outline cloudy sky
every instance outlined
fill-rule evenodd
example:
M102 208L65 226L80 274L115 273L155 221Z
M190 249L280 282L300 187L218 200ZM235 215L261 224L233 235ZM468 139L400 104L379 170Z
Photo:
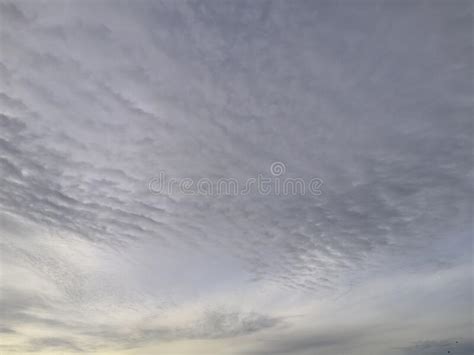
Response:
M0 1L0 249L0 353L183 355L319 355L425 355L473 353L472 144L473 2L461 0L405 1L299 1L258 0L150 1L90 0ZM320 182L317 194L306 187L303 193L278 193L274 184L285 179ZM237 181L239 193L205 193L223 179ZM270 180L270 194L254 188L241 194L244 185L259 176ZM210 183L204 191L182 191L181 181L196 183L201 178ZM171 178L180 183L180 189L162 189Z

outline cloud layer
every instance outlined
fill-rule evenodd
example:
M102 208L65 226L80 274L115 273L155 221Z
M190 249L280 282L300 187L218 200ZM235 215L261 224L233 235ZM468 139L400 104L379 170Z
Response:
M209 0L180 2L78 1L1 1L0 192L2 247L2 337L5 352L45 351L154 353L198 349L215 353L263 353L313 354L317 348L329 351L421 353L448 341L460 341L462 349L471 349L470 324L461 306L472 305L472 227L472 6L468 1L369 2L365 3L285 1L227 2ZM243 196L190 196L149 192L149 181L163 172L176 179L233 178L243 182L260 174L267 176L274 161L284 162L287 177L323 179L322 196L286 196L251 194ZM394 312L387 311L387 332L374 328L380 317L357 321L356 297L372 314L381 296L388 309L398 308L396 297L382 296L394 287L385 281L372 294L368 284L394 278L407 286L404 309L422 309L424 288L441 294L407 325L419 339L402 330ZM436 330L423 317L447 302L452 313L441 313ZM326 325L317 324L323 305L334 312ZM336 331L343 313L345 332ZM381 338L391 349L380 347ZM431 333L443 338L426 338Z

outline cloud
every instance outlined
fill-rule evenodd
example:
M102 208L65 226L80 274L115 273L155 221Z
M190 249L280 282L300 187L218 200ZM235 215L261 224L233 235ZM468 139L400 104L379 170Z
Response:
M448 340L438 341L430 341L420 342L414 345L408 347L404 349L406 354L420 355L427 354L444 353L461 354L469 354L473 353L474 349L474 342L471 340L463 339L459 340L449 339Z
M66 340L61 338L56 338L42 338L32 339L29 344L34 351L53 350L59 350L57 349L65 350L71 352L82 352L82 349L76 346L73 341Z
M240 312L224 312L221 310L213 309L200 315L187 325L183 325L174 327L168 326L160 326L139 328L129 332L118 332L113 329L98 331L90 331L84 330L83 334L101 339L107 339L110 343L120 347L128 348L135 348L158 341L163 342L169 342L185 340L201 339L221 339L245 336L253 334L263 330L270 329L282 323L283 320L254 312L250 313Z
M8 334L12 334L15 333L15 330L12 329L7 327L3 327L1 328L0 329L0 333Z
M80 3L2 1L0 73L0 198L3 265L13 276L3 276L5 328L44 323L58 331L82 334L83 323L72 318L103 325L100 334L122 334L124 328L135 327L137 343L160 338L236 338L279 327L282 303L296 304L351 294L351 289L383 274L387 279L397 272L436 272L469 262L472 216L472 86L467 73L472 72L470 5L468 1L358 4L269 1L226 3L210 0L182 2L118 2L113 8L104 0L85 6ZM324 181L322 196L263 196L254 192L246 196L188 196L150 193L147 183L163 171L171 178L235 178L241 183L260 174L269 175L272 162L285 162L287 177L320 178ZM201 319L192 326L155 324L145 316L178 311L195 302L200 305L184 318ZM217 295L240 294L243 304L222 312L217 304L209 313L201 313ZM294 341L301 349L337 342L338 335L327 334L323 339ZM18 285L18 278L29 280L31 287ZM74 340L81 350L88 341L95 341ZM44 333L39 339L60 339ZM97 314L109 310L113 319ZM283 293L280 302L268 301Z

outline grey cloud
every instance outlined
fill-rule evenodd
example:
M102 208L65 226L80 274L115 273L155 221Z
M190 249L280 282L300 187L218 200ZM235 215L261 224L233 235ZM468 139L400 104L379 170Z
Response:
M0 333L8 334L12 334L17 332L14 329L6 327L0 327Z
M183 255L219 250L221 255L237 259L249 277L257 282L271 282L290 291L327 295L346 290L349 283L376 272L390 274L393 269L422 267L435 269L465 258L470 251L463 247L472 222L472 84L468 75L472 70L472 25L469 2L369 2L364 5L341 2L270 1L232 2L210 1L119 2L112 8L109 1L96 1L88 7L74 1L59 5L53 2L2 1L1 105L0 128L0 210L56 232L76 234L95 248L109 248L114 256L151 241L158 250L182 250ZM323 196L192 196L156 195L148 192L148 181L164 170L170 177L233 177L242 181L268 171L272 161L284 161L289 176L324 179ZM2 246L22 263L57 285L69 301L79 305L97 297L86 272L53 254L39 254L11 238ZM220 314L204 320L202 337L236 336L274 325L273 320ZM116 286L100 292L119 298ZM141 255L131 255L132 262L140 263Z
M271 328L282 322L282 319L267 316L256 313L225 312L213 310L206 312L202 320L200 320L193 326L194 330L190 331L191 336L198 338L202 337L207 338L214 338L231 337L249 334L265 329Z
M468 201L461 199L473 189L468 181L470 136L466 112L454 113L454 124L448 126L435 113L454 109L448 98L444 105L429 103L439 94L430 90L421 92L423 112L402 92L370 102L361 95L378 95L381 78L370 84L349 75L346 80L359 80L363 90L357 90L351 108L370 114L354 126L353 120L362 115L356 111L343 112L322 91L323 103L318 109L303 92L295 97L282 88L275 97L301 101L292 105L282 105L280 114L267 106L253 102L248 107L266 139L252 143L243 137L249 129L239 129L237 106L225 105L219 95L214 104L200 94L222 86L222 79L213 74L214 67L225 69L224 62L208 63L206 56L214 52L234 56L233 49L243 45L237 40L234 48L227 44L202 53L194 53L183 45L192 39L192 34L185 31L171 43L155 36L143 39L157 46L178 59L174 65L192 77L188 81L193 94L182 96L179 88L169 87L185 104L170 100L182 113L173 113L174 120L147 114L130 98L112 88L112 83L102 83L96 79L89 84L102 94L108 109L100 108L101 101L91 100L85 92L62 98L68 91L58 92L60 81L42 82L35 92L43 97L54 96L55 114L41 117L53 130L46 137L43 127L30 127L38 133L25 133L25 145L15 142L16 153L4 162L13 175L19 167L41 162L42 170L6 184L4 203L9 210L96 239L119 243L149 235L164 239L161 229L175 228L161 222L164 216L135 203L137 199L163 211L177 223L196 223L195 228L201 229L196 219L207 221L215 218L240 220L255 230L261 227L250 220L245 210L259 211L263 232L274 217L281 221L275 248L289 266L277 265L278 277L290 271L293 278L302 256L318 261L320 252L315 247L321 240L321 230L327 236L323 243L338 251L343 258L350 254L349 264L358 264L377 249L423 247L427 236L440 227L435 221L442 219L453 225L465 225L468 220ZM190 199L170 207L181 214L189 212L185 219L164 208L156 196L144 196L147 179L163 167L182 176L189 174L234 174L241 177L244 169L267 165L281 155L296 175L321 174L324 178L327 198L321 200L285 201L258 198L240 201L197 201ZM207 38L209 46L254 31L254 27L281 28L277 14L283 3L252 8L249 12L240 7L192 3L189 11L167 5L162 8L151 7L150 15L132 9L131 18L144 16L144 27L151 26L150 16L169 20L169 11L174 17L173 24L186 23ZM307 13L306 7L290 6L290 15L301 19L273 39L276 48L287 44L290 49L302 43L289 43L289 36L306 29L327 45L324 31L317 35L311 21L314 15L318 27L333 26L322 18L324 13L333 13L337 17L355 10L348 6L341 14L326 6ZM38 54L46 73L53 64L76 78L84 77L89 58L64 59L51 52ZM55 124L53 117L65 110L68 100L74 107L84 101L99 108L94 118L85 116L70 123ZM299 67L293 57L277 56L282 63L268 63L268 67L279 65L294 79L296 87L312 83L308 78L302 79L303 68L312 67L308 61ZM187 57L196 58L209 76L209 87L203 87L183 61ZM77 28L66 29L77 36L70 45L82 45L83 41L103 42L102 36L92 35L84 22ZM247 80L251 72L242 71L243 79L237 77L231 82L251 87L263 103L272 102L273 98ZM404 63L387 56L379 74L390 80L394 68ZM91 130L91 126L113 133L109 150ZM266 69L260 74L270 87L280 88L285 78L267 76ZM331 75L320 73L313 78L315 82L329 83L343 68L335 67ZM243 253L254 252L247 260L262 259L273 266L274 261L243 245ZM189 116L202 136L191 137L183 115ZM389 6L378 14L397 23L398 14ZM295 228L304 228L309 235L307 248L302 246ZM90 23L91 30L111 36L110 26ZM435 18L436 14L426 14L434 21L448 21L449 16L459 16L457 8L449 9L447 17ZM222 71L233 76L251 63L245 62ZM406 88L416 83L403 74L395 84ZM445 58L431 59L433 67L444 68L444 61L453 60L447 53ZM208 161L235 161L235 169L221 163L217 171ZM245 52L235 53L236 59L245 55L259 62L264 55L260 49L256 57ZM227 226L218 229L206 226L205 234L219 236ZM196 206L215 204L212 214L195 210ZM328 139L332 134L343 139L342 147L333 146ZM432 48L422 48L416 50L428 63ZM441 32L435 44L442 48L450 35ZM125 134L122 128L131 115L136 121ZM163 132L192 148L185 150L165 136ZM395 26L385 34L396 37L404 30ZM250 153L256 159L246 168L242 159ZM363 41L369 29L360 24L359 41ZM386 110L383 105L403 108L396 120L394 110ZM222 134L234 145L230 152L218 134ZM227 88L237 99L245 94L237 88ZM165 31L176 34L172 25L165 21L161 24ZM271 120L280 131L264 133ZM343 97L351 93L343 85L335 89ZM185 161L177 167L169 160L173 155ZM348 46L342 54L342 61L356 50ZM203 106L216 112L204 116L197 107ZM264 240L259 231L257 241L247 236L249 246ZM220 30L214 33L206 25L220 22ZM195 149L209 151L198 157L188 154ZM251 267L266 275L268 271L255 262ZM301 136L304 146L289 140L293 135ZM87 161L88 151L94 152L99 161ZM99 112L117 113L112 121ZM127 62L126 67L147 66L143 63ZM204 242L193 238L183 238L198 246ZM425 65L418 58L414 65L425 71ZM305 111L288 111L287 107L305 107ZM395 58L407 55L395 47ZM319 58L318 47L307 49ZM83 172L74 179L73 173L78 167ZM408 25L415 25L415 17L408 17ZM426 31L437 23L426 21ZM293 117L290 128L284 116ZM224 244L240 244L232 238ZM411 119L403 117L403 112L410 112ZM53 41L46 32L45 43ZM196 105L195 112L189 111L189 105ZM374 142L367 142L367 137L377 137ZM20 195L24 199L19 207L17 202ZM326 252L326 257L335 258L335 254ZM460 27L452 35L462 34ZM463 80L454 76L454 84ZM344 147L358 153L346 153ZM173 232L188 235L187 230ZM168 75L158 70L154 75ZM150 83L144 85L155 93ZM257 206L271 209L262 212ZM235 23L224 19L238 18ZM330 53L336 49L323 47ZM427 71L426 80L433 80ZM282 134L288 128L291 135ZM158 145L161 136L165 144ZM410 236L399 240L399 235Z
M119 350L124 349L130 349L156 342L170 342L179 340L202 339L223 339L250 335L265 330L284 325L284 319L253 312L246 312L232 311L215 308L206 310L197 318L185 326L147 326L124 330L100 324L90 324L86 321L79 319L73 321L49 317L41 314L58 314L65 311L74 312L78 311L67 307L57 300L34 296L23 292L8 290L3 289L1 293L1 317L3 322L12 326L20 326L26 324L39 326L44 329L62 332L66 331L76 335L78 339L74 341L57 337L31 339L28 343L21 346L30 351L40 351L51 348L61 348L72 351L94 351L105 345ZM14 334L15 330L9 327L1 327L0 332ZM66 302L76 302L66 292ZM161 314L154 309L155 317L159 318ZM4 349L8 350L8 346L4 345ZM80 336L87 336L82 340Z
M474 341L467 339L448 339L440 341L439 340L420 342L411 346L407 347L403 349L405 354L416 355L441 354L445 354L449 353L451 354L468 355L474 353Z
M69 325L55 318L42 315L40 313L47 314L55 309L54 303L42 296L34 295L10 289L2 289L0 298L1 316L2 322L11 326L15 326L25 324L33 324L48 327L56 327L60 329L64 328L73 327L73 324ZM7 326L1 329L9 329Z
M272 317L257 313L235 312L229 312L216 309L206 312L196 320L184 327L171 327L165 326L145 327L126 332L120 332L114 329L102 329L86 330L85 328L80 332L89 337L96 338L99 343L107 342L109 346L119 349L133 349L148 344L159 342L170 342L184 340L223 339L251 335L283 324L283 319Z
M76 345L73 341L61 338L51 337L46 338L38 338L32 339L29 343L29 351L38 352L45 350L51 350L55 351L59 350L71 352L82 352L83 350Z
M342 349L349 344L357 343L362 334L356 333L346 331L340 333L336 332L329 334L298 334L291 336L287 336L276 339L267 339L261 349L254 352L251 354L311 354L323 352L334 353L338 353L339 350L334 351L334 348L338 349Z

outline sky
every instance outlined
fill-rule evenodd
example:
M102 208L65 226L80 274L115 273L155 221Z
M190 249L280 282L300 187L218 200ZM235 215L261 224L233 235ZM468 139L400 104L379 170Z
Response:
M0 0L0 354L235 355L402 355L473 354L473 107L473 2L461 0L228 1ZM287 181L304 183L302 191L281 191ZM237 191L215 188L235 181Z

